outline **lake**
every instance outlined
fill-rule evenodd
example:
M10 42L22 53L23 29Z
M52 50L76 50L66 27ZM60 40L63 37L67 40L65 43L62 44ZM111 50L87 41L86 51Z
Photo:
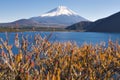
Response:
M9 33L0 33L0 38L2 38L5 42L6 38L6 34L8 36L9 42L8 44L11 45L13 45L13 48L12 47L13 53L18 53L18 49L12 44L14 44L15 37L16 33L20 34L19 35L19 39L21 39L23 35L24 37L26 36L28 37L28 41L32 43L33 43L34 39L34 37L36 34L40 34L42 37L46 36L50 36L48 35L52 34L51 39L50 37L49 41L54 42L59 42L57 41L62 42L66 42L68 41L75 42L79 45L77 46L80 46L85 43L96 45L94 44L100 44L102 42L106 42L106 46L107 44L109 39L113 40L111 41L117 41L115 40L119 41L120 39L120 33L103 33L87 32L11 32ZM1 45L1 41L0 43Z
M14 43L15 35L17 33L18 33L20 38L23 34L23 36L29 36L27 37L31 39L28 39L31 41L35 38L33 38L36 34L40 34L42 37L47 36L51 33L52 33L52 35L50 39L48 40L53 41L58 41L63 42L70 41L74 42L75 41L78 45L82 45L84 43L89 43L96 44L104 41L105 42L107 43L110 38L112 41L120 40L120 33L102 33L90 32L9 32L11 33L7 33L9 40L9 44L13 44ZM3 38L1 39L6 40L6 33L0 33L0 38Z

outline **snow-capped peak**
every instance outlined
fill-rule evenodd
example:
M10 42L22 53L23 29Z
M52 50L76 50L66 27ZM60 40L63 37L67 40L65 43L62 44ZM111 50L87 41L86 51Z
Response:
M75 15L79 15L77 13L71 10L64 6L58 6L58 7L40 16L41 17L49 17L63 15L68 15L66 16Z

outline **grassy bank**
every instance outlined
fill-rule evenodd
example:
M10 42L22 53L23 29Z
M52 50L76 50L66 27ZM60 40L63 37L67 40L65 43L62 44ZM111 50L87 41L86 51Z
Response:
M63 28L53 28L39 27L34 28L30 27L26 27L22 28L23 27L19 28L13 28L5 27L1 27L0 30L0 32L18 32L31 31L70 31Z
M28 42L28 38L22 37L22 41L19 41L18 33L17 35L16 33L15 40L15 44L10 45L8 45L9 40L3 41L4 40L0 39L1 44L0 45L0 80L105 80L120 79L120 46L117 41L114 43L111 41L108 42L108 46L106 48L106 45L104 43L99 45L98 44L94 45L89 44L85 44L79 47L75 44L77 43L69 42L70 41L62 43L58 42L52 42L54 43L49 42L49 40L52 35L53 34L51 34L45 38L43 38L39 35L36 35L33 42ZM16 49L19 49L19 52L16 54L13 53L12 49L13 45L15 45Z
M53 32L58 31L65 32L63 31L74 32L84 32L84 30L70 30L63 28L53 28L39 27L34 28L32 27L26 27L22 28L24 27L18 28L14 28L4 27L0 27L0 32L19 32L32 31L52 31Z

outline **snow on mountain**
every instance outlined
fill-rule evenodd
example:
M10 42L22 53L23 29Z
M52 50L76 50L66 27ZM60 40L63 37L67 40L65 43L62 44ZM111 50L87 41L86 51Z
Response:
M64 26L62 25L67 26L68 26L78 22L84 21L88 21L88 20L78 15L79 14L75 12L70 9L66 8L68 7L62 6L58 6L58 7L49 11L48 12L37 17L33 17L30 19L43 23L41 24L54 25L54 24L57 25L58 24Z
M49 17L63 15L68 15L66 16L75 15L79 15L75 12L74 12L66 7L64 6L60 6L56 8L40 16L43 17Z

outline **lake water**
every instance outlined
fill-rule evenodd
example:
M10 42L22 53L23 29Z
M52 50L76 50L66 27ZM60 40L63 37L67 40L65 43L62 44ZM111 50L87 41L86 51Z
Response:
M107 45L109 39L111 39L113 41L120 41L120 33L102 33L86 32L17 32L19 35L19 39L21 39L23 35L25 38L25 36L29 36L28 37L29 42L33 42L34 41L34 37L36 34L40 34L42 37L47 36L52 33L52 35L50 39L48 40L52 42L54 41L65 42L69 41L74 42L75 42L79 45L77 46L80 46L85 43L91 44L95 45L93 44L100 44L102 42L106 42ZM12 32L8 33L0 33L0 38L2 38L5 42L6 38L6 35L8 35L9 41L8 45L9 43L9 45L13 45L13 46L12 50L13 48L13 53L18 53L18 49L12 44L14 44L14 41L16 33L15 32ZM1 45L1 41L0 43Z
M52 33L52 38L51 36L50 41L58 41L62 42L69 41L74 41L79 45L80 45L86 42L86 43L90 43L94 44L98 43L103 42L103 41L107 43L110 38L112 41L116 41L117 39L119 42L120 38L120 33L101 33L89 32L17 32L19 35L20 38L22 35L25 36L27 35L29 39L30 40L34 40L32 39L31 39L31 35L33 39L33 37L37 34L40 34L43 38L46 34L47 37L50 33ZM7 33L9 40L9 44L13 44L14 42L15 34L17 33L13 32L9 32L11 33ZM6 40L6 33L0 33L0 38L3 38L3 40Z

